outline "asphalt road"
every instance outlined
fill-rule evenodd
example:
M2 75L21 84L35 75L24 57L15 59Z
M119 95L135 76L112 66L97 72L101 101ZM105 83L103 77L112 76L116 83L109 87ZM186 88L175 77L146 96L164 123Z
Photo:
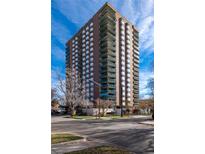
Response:
M52 132L68 132L81 135L86 137L88 141L97 141L105 143L109 145L109 144L118 146L129 150L138 154L143 153L154 153L154 129L152 125L141 124L142 122L147 121L150 119L143 117L141 118L126 119L104 120L67 120L65 121L61 119L62 120L55 120L52 124Z

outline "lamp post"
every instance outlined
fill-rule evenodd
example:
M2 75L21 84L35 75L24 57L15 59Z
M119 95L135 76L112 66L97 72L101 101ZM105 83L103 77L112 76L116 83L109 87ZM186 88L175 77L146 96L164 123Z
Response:
M98 88L99 90L99 106L100 104L100 94L101 84L93 80L89 79L90 82L92 82L100 88ZM100 111L99 109L99 113L100 115ZM100 116L99 115L99 117L100 117Z
M121 107L121 117L123 117L123 103L121 99L120 109ZM122 86L121 88L121 93L122 91Z

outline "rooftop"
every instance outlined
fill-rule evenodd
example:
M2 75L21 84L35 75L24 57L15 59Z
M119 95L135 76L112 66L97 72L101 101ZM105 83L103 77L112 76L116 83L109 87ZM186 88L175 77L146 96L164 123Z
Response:
M80 33L82 30L93 18L95 16L99 13L100 13L103 8L107 6L109 7L119 15L121 16L121 19L122 17L125 21L134 26L134 27L138 32L138 30L134 25L133 23L132 23L119 13L110 3L106 2L92 17L84 24L83 25L78 31L78 32L74 34L68 41L66 44L71 40L77 35L79 34L77 33Z

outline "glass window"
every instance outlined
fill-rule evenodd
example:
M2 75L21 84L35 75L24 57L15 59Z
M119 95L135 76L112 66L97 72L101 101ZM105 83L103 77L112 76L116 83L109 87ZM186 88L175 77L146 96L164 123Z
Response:
M90 31L93 31L93 28L90 28Z

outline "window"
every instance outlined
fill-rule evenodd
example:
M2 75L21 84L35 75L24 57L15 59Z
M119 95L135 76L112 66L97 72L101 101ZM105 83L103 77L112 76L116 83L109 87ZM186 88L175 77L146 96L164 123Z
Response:
M125 61L125 57L123 56L121 56L121 60L124 62Z
M123 77L125 74L125 72L123 71L121 73Z
M90 27L90 32L94 31L93 30L93 26L91 29Z
M90 26L93 26L93 22L92 23L91 21Z
M127 82L129 85L130 83L130 79L128 77Z
M123 35L125 35L125 31L123 30L120 31L121 35L125 36Z
M86 29L87 30L90 28L87 26Z
M130 63L130 59L128 58L131 58L127 56L128 60L127 58L127 63Z
M125 62L123 61L121 62L122 66L125 66Z
M93 33L90 33L90 36L93 36Z
M122 47L120 48L124 50L126 48L124 46L120 46Z
M127 43L130 44L130 40L127 40Z
M90 43L90 46L93 46L93 43Z
M125 86L125 82L121 82L121 84Z

